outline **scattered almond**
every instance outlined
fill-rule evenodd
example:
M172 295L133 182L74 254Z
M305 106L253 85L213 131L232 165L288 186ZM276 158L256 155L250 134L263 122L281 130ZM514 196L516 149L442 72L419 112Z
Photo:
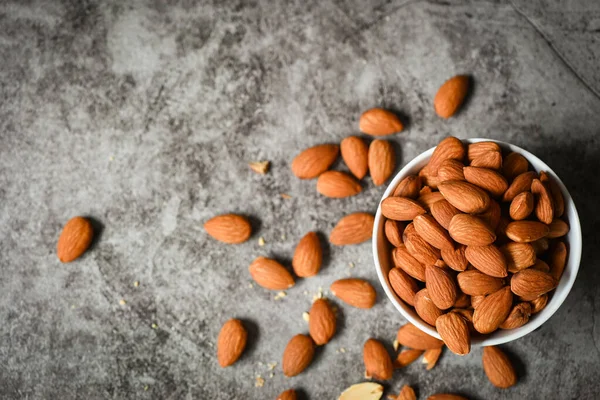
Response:
M421 356L424 352L423 350L411 349L405 349L400 352L397 357L394 363L394 368L402 368L412 363Z
M417 216L426 213L426 210L416 201L409 198L401 197L388 197L381 202L381 213L387 218L399 221L411 221Z
M507 388L516 384L517 380L515 369L506 355L497 346L491 346L487 347L484 347L482 360L483 362L483 367L487 377L493 385L499 388Z
M439 317L436 321L436 326L437 330L447 347L453 352L458 355L467 355L470 351L470 334L467 322L462 316L456 313L450 312Z
M444 345L442 341L425 333L418 328L408 322L398 330L397 336L397 340L400 344L409 348L420 350L426 350L436 348L440 348Z
M405 385L404 385L400 393L391 400L417 400L416 395L414 391L411 386Z
M395 167L395 153L391 143L384 140L375 140L369 145L368 158L368 167L374 183L377 186L384 184L394 171Z
M289 389L279 394L276 400L297 400L297 396L295 391L293 390L295 389Z
M405 178L399 183L394 192L392 196L399 197L404 197L414 199L418 197L422 186L421 179L419 176L410 175Z
M350 175L339 171L326 171L320 175L317 181L317 191L324 196L334 198L342 198L354 196L362 191L362 187L358 181Z
M437 348L439 349L430 349L425 351L422 362L427 365L426 369L429 370L433 369L437 363L442 352L442 348Z
M78 216L70 219L64 226L57 243L57 256L61 262L66 263L73 261L81 256L89 247L93 238L93 228L89 220L83 217Z
M298 334L291 338L286 347L283 354L282 367L284 375L288 377L296 376L306 369L311 362L314 356L314 344L312 340L308 335Z
M300 277L311 277L317 274L321 268L322 260L322 250L318 235L314 232L309 232L299 242L295 250L292 262L293 269L296 275Z
M397 116L392 112L379 108L373 108L366 111L361 115L359 123L359 129L364 133L375 136L383 136L392 134L403 130L403 125Z
M379 380L386 380L391 379L393 371L393 367L391 359L383 344L377 340L373 339L368 339L363 346L363 359L366 371L366 375L369 379L372 377Z
M493 332L507 319L512 307L512 297L511 288L507 286L487 296L481 302L475 309L473 317L473 323L476 330L481 333L486 334Z
M446 200L456 208L466 213L479 213L484 211L488 208L490 201L489 195L482 189L470 183L463 181L446 181L439 184L438 188Z
M457 214L452 219L449 228L450 235L455 241L468 246L486 246L492 244L496 239L496 235L487 224L477 217L467 214Z
M534 206L534 195L530 192L523 192L515 196L510 205L509 213L511 218L515 220L522 220L528 217L532 213Z
M354 307L367 309L374 306L376 299L376 291L368 282L360 279L352 278L336 280L330 287L331 293L346 303Z
M379 400L383 394L384 387L379 384L372 382L363 382L365 383L356 384L351 386L344 391L337 400Z
M412 306L416 305L415 304L415 295L419 289L416 281L403 270L400 268L392 268L388 274L388 278L391 286L394 291L403 301Z
M240 320L234 319L229 319L222 327L218 336L217 343L217 358L221 367L227 367L233 364L238 360L245 348L247 340L247 332Z
M326 299L317 299L312 306L309 313L310 316L309 321L309 332L311 337L316 345L323 345L329 342L335 333L336 331L336 317L329 303Z
M245 242L250 238L252 231L250 223L245 217L234 214L225 214L214 217L206 222L204 225L206 232L215 239L228 244L237 244Z
M340 146L331 144L322 144L306 149L296 156L291 165L291 168L294 175L301 179L312 179L317 177L324 172L334 163L338 156Z
M469 76L459 75L453 77L448 80L439 88L434 100L434 107L436 114L442 118L450 118L456 113L464 101L469 89Z
M356 136L349 136L340 143L341 156L351 172L359 180L366 176L368 169L368 147L364 140Z
M371 239L373 230L374 220L373 215L366 213L353 213L342 218L332 230L329 239L332 244L341 246L342 245L357 244Z
M288 271L288 270L275 260L263 257L257 257L252 263L249 268L250 273L254 281L259 285L264 288L272 290L284 290L294 286L295 282L292 276Z

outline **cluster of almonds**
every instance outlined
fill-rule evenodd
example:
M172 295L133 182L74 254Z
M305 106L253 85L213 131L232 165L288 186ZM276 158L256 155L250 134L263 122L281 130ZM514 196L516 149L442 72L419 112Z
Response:
M385 218L385 235L393 247L391 254L394 267L389 271L388 278L391 286L400 299L414 308L423 321L435 327L449 349L460 356L470 352L471 335L487 335L499 329L515 329L527 323L531 314L541 311L547 303L550 292L557 286L566 264L567 246L561 238L569 232L569 225L561 218L564 212L564 200L559 187L547 173L530 171L529 162L519 153L502 154L501 148L494 142L482 142L465 145L457 138L449 137L440 142L427 165L415 176L409 176L399 183L392 196L382 201L381 210Z

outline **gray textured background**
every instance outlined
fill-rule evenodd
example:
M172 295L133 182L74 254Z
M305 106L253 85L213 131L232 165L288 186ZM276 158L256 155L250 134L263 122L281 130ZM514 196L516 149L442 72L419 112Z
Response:
M278 362L288 338L308 329L301 317L317 290L348 274L376 282L369 244L327 250L326 264L319 277L300 281L281 301L256 286L250 289L247 268L254 256L269 255L289 262L296 242L308 229L328 233L338 218L351 211L373 211L384 189L369 182L361 195L345 200L324 199L315 192L315 182L293 179L288 163L300 149L357 133L357 119L362 109L380 105L398 110L411 120L405 131L390 138L397 144L399 167L449 134L463 137L489 137L512 142L539 155L565 180L583 217L585 243L581 274L565 304L547 324L527 337L505 346L517 361L520 383L508 391L495 390L483 376L479 348L463 359L446 352L434 371L415 364L396 374L387 387L397 390L406 382L417 387L421 399L437 391L456 391L475 399L595 399L600 391L600 299L598 189L600 114L600 3L592 0L451 1L205 1L16 1L0 3L0 398L171 399L271 399L288 387L301 388L305 399L333 399L347 386L362 380L362 344L370 335L391 342L402 320L380 290L380 302L369 311L340 306L341 324L335 339L321 350L307 372L287 380L277 364L272 379L266 363ZM76 214L93 216L104 228L95 247L75 263L60 265L54 252L63 223ZM432 113L432 96L445 78L464 72L473 74L476 84L472 99L459 117L443 122ZM233 369L218 369L214 345L221 323L232 316L244 319L251 330L249 349ZM238 212L254 217L255 235L245 244L230 247L208 239L201 224L220 212ZM247 161L271 159L272 171L264 177L250 172ZM265 377L264 387L254 388L255 375ZM256 243L260 235L267 241L263 248Z

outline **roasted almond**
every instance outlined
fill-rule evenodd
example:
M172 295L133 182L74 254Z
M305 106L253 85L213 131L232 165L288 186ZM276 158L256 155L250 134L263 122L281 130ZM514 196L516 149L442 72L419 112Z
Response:
M372 382L365 382L353 385L347 388L340 396L337 400L379 400L383 394L384 389L382 385Z
M311 277L317 274L321 268L322 260L322 250L318 235L314 232L309 232L302 238L296 247L292 262L292 266L295 274L300 277Z
M512 292L525 301L530 301L550 291L556 287L558 283L558 280L550 274L534 269L528 268L513 275L510 283Z
M309 322L309 333L311 337L316 345L323 345L329 342L335 333L336 331L336 316L329 303L326 299L321 298L315 301L312 306L309 313L310 317Z
M403 197L388 197L381 202L381 213L387 218L399 221L411 221L418 215L426 213L426 211L417 201Z
M427 242L431 245L439 249L453 249L454 246L453 242L448 233L435 219L432 215L426 214L416 216L413 222L417 233Z
M465 253L467 260L477 269L485 274L490 276L502 278L507 276L507 262L503 254L498 247L492 244L485 246L468 246Z
M442 161L438 169L438 176L439 182L442 182L450 180L466 180L463 172L464 164L458 159L447 159Z
M467 148L467 160L471 161L489 152L501 152L501 148L496 142L486 141L481 141L483 142L470 143Z
M60 261L64 263L70 262L80 257L89 247L93 238L93 228L89 220L83 217L78 216L70 219L64 226L57 243L57 255ZM235 233L227 231L228 235L222 234L218 236L225 239L234 239ZM222 230L216 229L216 225L211 231L216 234L223 233ZM207 229L205 224L205 228L211 236L216 237ZM223 222L229 222L228 218ZM213 228L212 223L209 227Z
M508 187L508 184L505 178L498 172L491 169L468 166L463 169L465 180L491 193L492 195L497 197L502 195Z
M418 197L417 201L429 212L431 208L436 202L444 200L444 199L443 195L439 192L437 191L433 192L423 193Z
M475 158L470 162L470 166L475 167L487 168L490 169L500 171L502 167L502 156L501 152L497 151L489 151L480 155Z
M217 339L217 358L221 367L227 367L233 364L238 360L245 348L247 341L247 332L240 320L236 319L229 319L222 327Z
M373 307L376 300L376 292L372 285L366 281L355 278L348 278L346 279L341 279L334 282L330 287L332 294L351 306L366 309Z
M391 244L395 247L398 247L403 244L402 236L405 226L402 222L387 219L384 225L384 229L386 237Z
M236 244L245 242L251 236L252 230L250 223L245 217L234 214L224 214L212 218L204 224L204 228L208 234L215 239L228 244Z
M536 201L535 210L536 217L542 222L546 224L550 224L554 218L554 209L553 200L551 196L550 192L546 184L542 183L539 179L535 179L532 181L531 190Z
M490 382L495 386L499 388L507 388L516 384L517 380L515 369L508 358L505 353L495 346L483 347L483 356L482 358L484 371Z
M470 183L463 181L446 181L439 184L438 188L446 200L456 208L466 213L479 213L485 211L488 207L490 203L490 199L487 193L480 188Z
M507 318L511 310L513 296L511 292L511 288L507 286L487 296L481 302L475 309L473 316L473 323L476 330L481 333L486 334L491 333L496 330Z
M249 268L249 271L254 281L263 288L273 290L285 290L295 285L294 279L287 269L275 260L263 257L257 257L252 263Z
M490 198L490 204L487 210L482 213L478 214L477 213L477 217L483 220L491 229L495 231L499 225L501 218L502 218L500 205L494 200Z
M422 186L421 179L419 176L410 175L403 179L398 185L394 191L393 196L398 197L404 197L414 199L418 197Z
M548 225L535 221L516 221L508 224L506 228L506 233L507 237L516 242L523 243L527 243L532 242L547 236L549 229Z
M297 396L295 390L293 389L289 389L279 394L276 400L297 400Z
M438 348L440 349L430 349L425 351L422 362L427 365L426 369L429 370L433 369L437 363L438 360L442 353L442 348Z
M429 295L434 304L439 308L443 310L447 309L453 306L457 297L457 289L453 278L449 273L439 267L427 265L425 268L425 280Z
M468 246L486 246L493 243L496 239L496 235L487 224L477 217L467 214L457 214L452 219L449 228L450 235L455 241Z
M534 206L534 195L530 192L523 192L515 196L510 205L509 214L512 219L517 220L522 220L526 218L530 215L533 210Z
M317 191L324 196L334 198L343 198L353 196L361 192L362 190L359 182L352 176L343 172L337 171L326 171L319 176L317 182Z
M374 378L380 380L386 380L391 379L393 372L393 365L389 354L381 342L371 338L366 341L363 347L363 359L366 371L365 376L368 378Z
M470 351L470 334L467 322L462 316L456 313L450 312L439 317L436 321L436 327L439 334L448 348L454 353L458 355L467 355Z
M434 109L438 116L446 119L451 117L456 113L463 103L468 93L470 80L468 76L461 75L457 75L446 81L438 90L434 99Z
M570 229L568 224L564 221L560 219L554 219L551 224L550 222L549 228L549 232L547 236L548 239L551 239L565 236L569 231Z
M441 165L444 161L449 159L460 160L464 159L465 151L462 141L453 136L449 136L441 141L436 147L431 157L427 167L430 174L434 176L438 176L438 172Z
M558 218L562 216L564 212L564 198L561 190L556 180L548 175L546 172L542 171L540 173L540 180L544 183L548 185L553 200L554 210L555 217Z
M403 368L412 363L423 354L424 350L409 349L405 349L400 352L397 357L394 363L394 368Z
M342 158L354 176L360 180L366 176L368 169L368 147L364 140L356 136L349 136L341 141L340 148Z
M291 165L291 168L294 175L301 179L311 179L315 178L325 171L334 163L338 156L340 146L331 144L322 144L306 149L296 156Z
M434 265L440 259L441 255L440 251L436 248L432 246L423 239L419 234L415 232L406 234L404 241L406 248L411 255L421 263L427 265Z
M515 273L521 270L529 267L535 264L536 258L534 247L527 243L521 243L511 242L502 246L501 250L505 257L510 272Z
M502 200L505 202L510 202L514 199L516 195L523 192L530 191L532 182L537 176L536 172L532 171L528 171L521 174L515 177L511 184L508 188L503 195Z
M283 354L282 367L284 375L288 377L296 376L306 369L311 362L314 356L314 344L312 340L309 336L302 334L298 334L291 338L286 347Z
M374 216L368 213L354 213L346 216L339 220L339 221L330 233L329 241L335 245L342 245L357 244L371 239L374 222Z
M425 350L435 348L440 348L444 345L442 341L427 334L408 322L398 330L397 337L398 343L406 347L419 350Z
M502 279L489 276L477 270L469 270L459 273L457 276L457 281L461 291L468 295L475 296L481 296L493 293L501 289L505 285Z
M435 322L439 316L441 316L443 313L434 303L429 295L429 292L427 288L424 288L417 292L414 298L414 304L415 310L420 317L427 323L435 327Z
M543 294L535 299L531 300L530 303L532 307L531 312L531 314L535 314L541 311L546 307L548 300L548 296L547 294Z
M515 329L522 326L529 321L529 318L531 314L531 304L527 302L523 302L514 306L511 311L507 318L499 327L501 329Z
M436 220L444 229L448 230L449 228L450 222L453 216L460 213L460 211L446 200L445 199L436 202L431 205L431 213Z
M368 158L368 165L371 176L375 185L378 186L384 184L394 171L395 167L395 153L391 143L384 140L375 140L369 145Z
M564 271L566 265L567 255L567 248L564 242L558 242L553 248L549 256L550 275L551 275L558 281L561 277Z
M383 136L392 134L403 130L403 125L398 117L390 111L379 108L372 108L362 113L359 122L359 129L364 133L375 136Z
M520 154L515 152L511 152L504 158L502 171L507 180L511 181L513 179L517 176L525 172L529 169L529 164L526 158Z
M410 276L420 281L425 282L425 266L412 256L407 250L405 245L401 245L392 251L392 258L395 266L402 269L404 271Z
M415 305L414 301L415 295L419 290L419 288L415 280L400 268L392 268L388 274L388 278L391 286L395 293L404 301L411 306Z

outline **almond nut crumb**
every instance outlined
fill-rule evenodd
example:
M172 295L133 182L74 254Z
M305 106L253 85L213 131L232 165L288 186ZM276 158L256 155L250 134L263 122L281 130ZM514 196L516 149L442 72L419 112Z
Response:
M273 378L274 377L274 373L270 373L269 376L269 378Z
M259 237L258 241L258 245L262 247L263 246L265 245L265 239L263 237Z
M251 162L249 163L249 167L255 172L263 175L267 173L269 169L270 165L270 161L260 161L256 162Z
M277 362L272 362L274 363L268 363L267 366L269 371L270 371L274 370L277 365Z
M340 352L342 353L346 353L346 349L342 347L341 349L340 347Z
M138 281L134 281L133 286L135 287L139 287L140 282Z
M274 297L274 300L279 300L287 296L287 294L283 291L278 292Z
M310 316L308 312L303 312L302 315L303 320L307 322L308 324Z
M395 339L393 342L393 347L395 351L397 351L399 346L399 342Z
M126 305L126 300L122 299L120 301L119 299L119 304L122 306Z
M306 290L304 291L303 292L304 295L308 295L310 293Z
M248 288L252 289L253 288L253 284L252 283L248 283Z
M264 380L260 375L257 375L255 381L255 387L263 387L265 381Z
M281 193L280 196L284 199L290 199L293 197L291 196L290 195L285 193Z
M349 262L349 268L354 268L355 266L356 265L352 262Z
M157 329L158 327L159 326L155 323L152 323L151 326L152 329Z

